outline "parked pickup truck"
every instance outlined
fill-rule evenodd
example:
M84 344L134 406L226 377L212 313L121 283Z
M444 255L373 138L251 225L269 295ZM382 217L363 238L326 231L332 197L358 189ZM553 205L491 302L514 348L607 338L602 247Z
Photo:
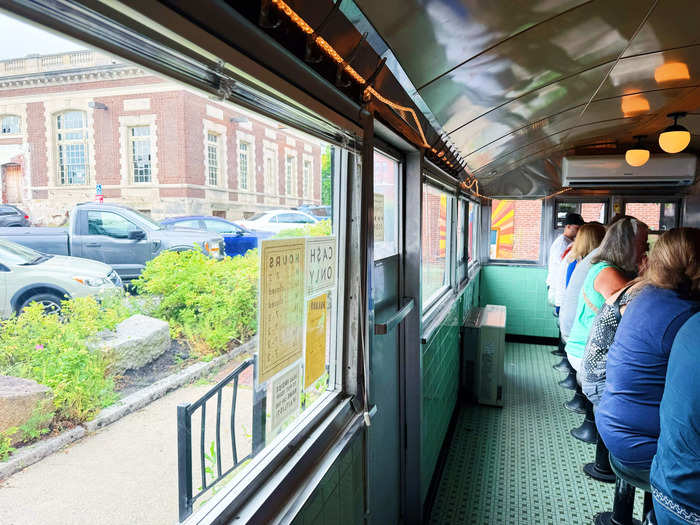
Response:
M124 206L90 203L77 205L69 214L68 228L26 227L16 227L0 228L0 237L31 248L44 254L65 255L96 260L112 266L124 282L137 278L147 262L165 250L184 251L199 248L213 258L220 259L224 257L224 242L221 236L210 232L179 230L168 230L146 216Z

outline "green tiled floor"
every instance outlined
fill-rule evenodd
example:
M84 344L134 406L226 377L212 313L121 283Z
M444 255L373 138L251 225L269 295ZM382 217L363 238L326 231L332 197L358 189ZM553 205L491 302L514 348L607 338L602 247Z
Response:
M430 523L436 524L500 524L590 524L595 513L612 508L614 485L597 482L584 475L582 465L594 459L595 447L572 438L568 431L581 423L583 416L570 413L561 404L571 397L572 391L562 389L556 383L564 376L550 367L558 360L550 354L551 347L514 343L508 343L505 360L506 383L503 409L481 406L466 406L461 409L432 512ZM641 515L642 494L637 490L636 517Z

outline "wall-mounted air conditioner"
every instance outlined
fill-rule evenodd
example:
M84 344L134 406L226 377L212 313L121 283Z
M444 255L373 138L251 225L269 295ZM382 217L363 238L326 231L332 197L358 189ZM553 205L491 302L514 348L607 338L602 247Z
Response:
M625 157L621 155L607 156L590 156L564 157L562 167L562 186L576 188L601 187L672 187L687 186L694 183L697 158L691 154L677 154L675 155L656 155L651 157L646 164L640 167L632 167L626 163Z

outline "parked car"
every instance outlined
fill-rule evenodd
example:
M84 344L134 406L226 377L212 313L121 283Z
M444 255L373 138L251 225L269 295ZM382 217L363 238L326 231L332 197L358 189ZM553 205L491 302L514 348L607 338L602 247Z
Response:
M209 231L220 235L224 238L225 246L225 255L230 256L243 255L249 250L257 247L259 239L269 236L269 233L255 233L235 223L222 218L209 216L184 216L180 217L169 218L161 221L161 225L169 229L174 229L185 228Z
M0 318L8 318L14 313L18 313L32 302L38 302L42 304L46 312L56 312L60 310L61 301L65 299L113 292L122 288L122 282L118 274L108 265L98 262L80 258L42 254L32 249L0 238Z
M298 210L312 215L322 220L330 218L332 214L331 205L319 205L303 204L297 208Z
M168 230L145 215L123 206L93 203L79 204L70 211L68 229L35 227L27 228L0 228L0 238L4 238L46 254L67 255L100 261L113 267L124 282L137 278L149 260L166 250L183 251L199 248L211 257L219 259L224 258L224 240L220 235L208 232L179 230Z
M0 204L0 227L23 227L30 226L29 216L23 211L12 205L4 204Z
M258 231L278 233L285 230L303 227L306 224L313 224L319 222L319 219L309 214L296 210L281 209L258 213L243 221L238 221L242 226L252 231Z

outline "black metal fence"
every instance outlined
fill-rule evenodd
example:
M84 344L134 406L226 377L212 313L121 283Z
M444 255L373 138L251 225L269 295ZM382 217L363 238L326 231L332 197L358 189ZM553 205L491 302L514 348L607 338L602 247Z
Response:
M236 404L238 393L240 375L252 366L254 375L257 362L257 358L249 358L199 399L193 403L178 405L177 411L178 453L178 481L179 521L184 521L192 512L195 501L234 470L239 465L257 454L265 445L266 400L265 391L257 392L253 387L252 434L252 443L251 452L243 458L239 457L235 431L236 421ZM221 450L223 446L221 436L223 388L232 383L233 387L231 406L227 422L230 426L232 459L232 464L222 465ZM206 461L214 462L213 455L207 456L205 442L206 418L206 402L216 395L216 427L214 444L216 469L206 467ZM201 411L199 458L201 473L201 485L195 493L193 489L192 419L197 409Z

